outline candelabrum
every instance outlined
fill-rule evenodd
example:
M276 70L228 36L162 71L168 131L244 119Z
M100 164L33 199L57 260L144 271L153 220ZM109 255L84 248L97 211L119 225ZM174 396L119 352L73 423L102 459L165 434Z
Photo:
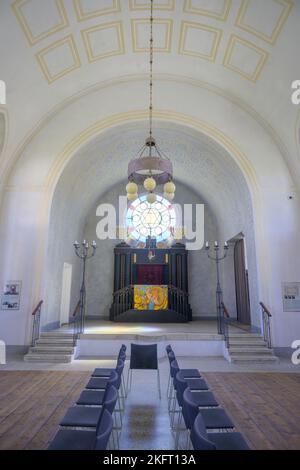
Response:
M218 333L222 335L222 328L221 319L222 309L223 295L220 282L220 269L219 271L220 262L226 258L228 251L229 247L227 242L225 242L223 250L223 254L220 254L220 247L218 242L216 241L213 248L210 247L209 242L206 242L206 247L207 254L209 259L215 261L216 265L217 280L216 293L216 305L217 311Z
M80 245L76 240L74 243L75 253L83 262L82 278L82 282L80 292L80 324L81 322L80 328L81 332L84 332L85 320L86 298L85 275L86 277L86 261L94 256L96 251L97 246L95 240L90 244L85 239Z

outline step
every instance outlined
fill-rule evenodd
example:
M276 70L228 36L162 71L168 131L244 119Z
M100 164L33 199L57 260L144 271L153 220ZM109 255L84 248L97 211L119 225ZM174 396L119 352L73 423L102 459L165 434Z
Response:
M29 352L36 354L62 354L72 354L74 353L74 349L72 346L71 348L67 346L68 347L57 346L59 347L50 347L34 346L36 347L31 347L29 350Z
M72 360L72 355L59 355L51 354L47 355L39 354L30 354L30 353L24 356L24 360L25 362L44 363L70 363Z
M248 347L255 346L260 347L267 346L267 344L264 340L260 340L260 339L255 340L248 338L244 339L246 340L238 339L234 339L231 337L229 337L229 339L230 345L237 346L250 346Z
M270 355L247 355L243 356L239 355L231 355L230 353L230 358L232 363L238 363L236 362L244 363L248 363L253 362L251 363L259 362L257 363L264 362L274 362L272 363L278 362L278 358L276 356Z
M262 335L257 333L232 333L230 330L229 333L230 338L238 339L245 338L254 338L263 339Z
M72 347L74 343L73 339L66 339L46 338L42 338L36 341L36 345L45 346L47 346L46 345L50 347L54 346L67 346Z
M47 339L51 338L60 339L72 339L73 337L73 333L68 333L50 332L45 332L40 334L40 339L47 338Z
M66 354L72 356L74 353L75 352L69 349L63 351L58 349L45 350L39 349L38 350L30 349L29 352L30 354L34 354L36 356L37 354L40 355L46 356L47 354L49 355L54 354L58 356L60 355L63 356Z
M254 355L258 354L273 355L273 350L266 347L264 348L247 347L241 348L243 347L232 347L230 346L229 350L230 354L243 354Z

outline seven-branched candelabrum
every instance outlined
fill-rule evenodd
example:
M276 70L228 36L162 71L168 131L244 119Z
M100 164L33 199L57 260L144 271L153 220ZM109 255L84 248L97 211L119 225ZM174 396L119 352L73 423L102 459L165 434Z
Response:
M81 244L76 241L74 243L75 253L83 262L82 278L82 282L80 292L80 311L79 315L80 329L80 333L84 332L85 320L86 296L85 278L86 272L86 261L94 256L97 248L96 242L94 240L91 244L85 240Z

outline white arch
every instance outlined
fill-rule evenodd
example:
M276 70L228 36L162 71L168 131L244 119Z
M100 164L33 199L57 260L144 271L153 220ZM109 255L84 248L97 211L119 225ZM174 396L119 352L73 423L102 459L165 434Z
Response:
M52 197L57 182L66 164L81 147L100 133L124 123L142 122L146 116L144 100L144 83L142 80L108 86L91 92L71 102L57 114L51 116L45 125L39 127L38 132L28 140L11 171L6 190L2 217L2 221L6 220L7 213L14 205L32 205L32 214L26 218L26 223L31 223L34 242L38 247L33 246L35 279L41 279L45 260L45 247L47 243L47 230ZM156 121L177 123L203 133L226 150L239 166L248 184L254 208L255 225L261 287L264 299L272 305L274 301L269 298L267 272L273 273L270 263L269 247L265 242L271 230L266 214L277 212L273 205L274 195L279 189L283 195L291 185L291 178L278 147L262 126L254 117L221 94L217 94L211 89L198 88L193 84L171 82L162 80L157 87L157 101L162 107L157 109L155 116ZM14 227L10 226L8 230L14 230L14 239L10 242L19 247L20 228L25 224L21 217ZM41 289L38 282L34 285L28 286L31 306L39 297ZM9 260L12 254L8 249L4 272L10 271ZM5 241L8 234L3 230L0 237ZM272 178L270 178L270 168L272 168ZM13 269L18 270L17 262ZM132 98L129 104L128 95Z

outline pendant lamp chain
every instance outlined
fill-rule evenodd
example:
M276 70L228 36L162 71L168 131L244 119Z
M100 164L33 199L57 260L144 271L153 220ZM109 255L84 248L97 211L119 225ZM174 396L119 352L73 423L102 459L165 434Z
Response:
M154 20L153 15L153 0L151 0L151 5L150 26L150 98L149 113L150 135L150 141L152 140L153 128L153 61L154 53L153 28L153 24ZM151 148L151 143L150 145L150 150Z
M149 136L139 154L139 155L130 161L128 167L128 176L129 182L126 187L128 200L133 201L138 198L138 184L143 184L144 188L147 192L147 203L152 204L156 203L157 198L154 192L158 184L164 184L164 197L171 202L174 199L176 187L172 180L173 176L173 167L170 159L163 155L159 149L153 137L153 73L154 51L154 0L150 0L150 6L151 10L150 17L150 32L149 55L150 66L149 81Z

